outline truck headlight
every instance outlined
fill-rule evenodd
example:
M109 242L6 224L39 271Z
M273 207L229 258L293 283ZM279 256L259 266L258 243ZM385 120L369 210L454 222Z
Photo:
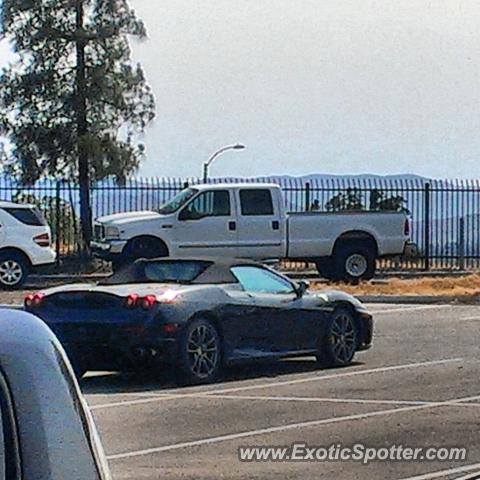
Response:
M108 239L116 239L120 238L120 232L118 228L116 227L110 226L106 226L105 229L105 238Z

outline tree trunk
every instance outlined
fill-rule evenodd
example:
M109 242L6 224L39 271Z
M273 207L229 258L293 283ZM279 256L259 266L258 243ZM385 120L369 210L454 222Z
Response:
M88 133L86 94L86 78L85 41L81 34L84 27L84 0L77 0L76 5L76 28L78 36L76 43L76 56L77 60L76 67L76 108L77 124L78 146L78 175L80 191L80 215L83 238L88 250L92 235L92 220L90 190L90 177L88 153L82 144Z

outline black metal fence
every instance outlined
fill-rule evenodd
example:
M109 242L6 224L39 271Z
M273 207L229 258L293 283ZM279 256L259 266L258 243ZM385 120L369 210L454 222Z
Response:
M323 178L259 177L246 179L234 178L212 179L211 183L252 182L271 182L279 184L284 192L286 208L291 211L402 210L408 212L412 219L412 239L419 247L419 258L411 260L396 259L382 262L383 269L471 269L480 267L480 181L452 180L429 180L418 178L385 179L380 177ZM0 199L4 200L37 204L45 214L51 227L56 248L60 258L77 254L83 249L79 219L79 185L64 182L42 181L31 187L20 186L8 178L0 178ZM109 180L101 182L92 187L92 212L95 217L126 211L156 209L185 187L200 182L195 178L132 178L123 186Z

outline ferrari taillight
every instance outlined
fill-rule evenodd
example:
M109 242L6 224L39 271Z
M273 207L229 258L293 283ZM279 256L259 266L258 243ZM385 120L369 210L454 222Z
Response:
M134 293L133 294L129 294L126 300L126 304L127 308L133 308L137 306L139 298L139 295Z
M25 307L35 307L41 305L45 297L44 293L39 292L34 294L30 294L26 296L24 301Z
M162 303L174 303L178 296L178 292L174 290L166 290L158 296L152 294L141 297L138 294L134 293L128 295L125 300L125 306L131 309L135 308L140 307L147 310L154 307L157 304Z
M149 309L153 307L157 302L157 297L154 295L147 295L139 300L139 303L143 309Z

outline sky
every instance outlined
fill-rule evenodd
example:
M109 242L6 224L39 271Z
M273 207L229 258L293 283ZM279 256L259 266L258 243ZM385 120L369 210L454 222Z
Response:
M131 4L146 24L149 35L148 40L133 43L133 57L143 65L157 100L157 117L143 138L147 146L147 156L139 173L143 175L195 176L200 174L202 164L217 148L239 142L247 146L247 150L228 152L216 160L211 169L211 176L302 175L313 173L336 174L388 174L411 173L434 177L478 177L480 143L480 3L475 0L131 0ZM0 50L0 64L9 54L3 46Z

